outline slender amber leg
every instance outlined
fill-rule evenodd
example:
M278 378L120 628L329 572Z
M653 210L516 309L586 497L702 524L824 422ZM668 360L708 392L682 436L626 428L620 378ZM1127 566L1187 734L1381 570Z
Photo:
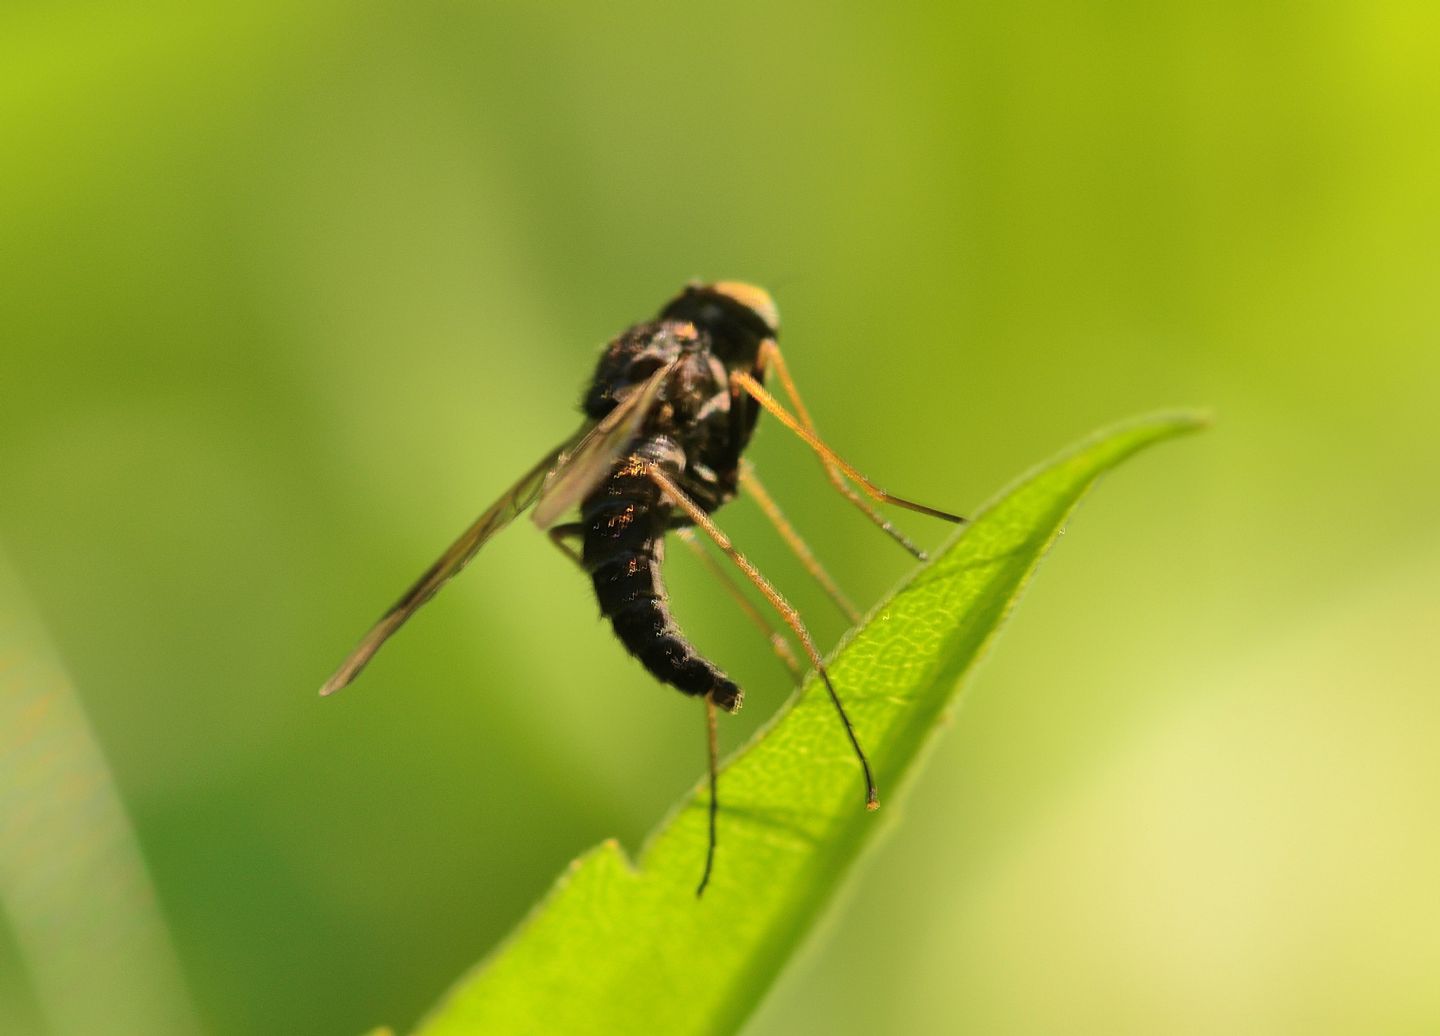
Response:
M772 367L800 417L791 414L751 375L742 371L732 372L731 378L777 419L809 445L818 454L832 484L873 522L918 558L924 559L925 554L863 500L844 479L849 478L867 495L879 502L888 503L952 522L964 522L964 518L889 493L877 486L837 454L818 435L780 352L773 340L767 340L762 347L759 359L761 370Z
M802 673L800 666L789 644L747 597L731 576L712 555L700 544L691 528L676 528L676 534L726 589L748 618L766 637L777 655L798 683Z
M755 474L753 466L749 461L742 459L740 469L740 486L756 503L771 522L809 573L821 586L829 597L852 624L859 623L860 612L840 589L813 553L807 543L793 527Z
M862 769L866 788L866 804L869 809L878 808L878 793L869 764L842 703L830 679L828 672L809 632L797 612L783 597L733 545L729 539L688 495L656 466L649 463L646 473L676 505L685 513L692 523L706 533L716 545L751 581L777 611L799 640L825 687Z

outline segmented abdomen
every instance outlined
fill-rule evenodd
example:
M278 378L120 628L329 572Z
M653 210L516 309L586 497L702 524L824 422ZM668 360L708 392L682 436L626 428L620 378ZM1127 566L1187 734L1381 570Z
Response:
M679 629L670 612L660 568L664 552L664 534L673 510L654 481L645 472L645 466L653 463L673 479L678 478L685 457L673 440L660 436L642 442L628 459L582 504L581 515L584 527L583 558L603 614L610 620L618 638L657 678L689 695L711 695L716 704L731 711L739 707L741 694L737 686L693 647Z

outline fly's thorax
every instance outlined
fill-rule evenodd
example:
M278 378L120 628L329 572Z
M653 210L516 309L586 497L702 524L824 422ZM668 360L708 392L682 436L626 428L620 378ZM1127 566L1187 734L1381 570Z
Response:
M729 408L729 376L726 366L712 350L710 337L689 321L659 320L635 325L608 344L599 361L582 406L587 416L599 421L624 398L644 385L656 372L678 360L644 426L649 434L668 434L685 442L693 425L709 420L712 414Z
M691 322L708 338L711 349L731 369L754 370L761 344L766 340L778 338L779 327L778 309L769 294L757 286L736 282L721 281L712 283L691 283L661 310L660 319Z
M680 322L655 320L634 325L607 344L600 357L581 406L588 417L599 420L612 410L625 395L644 384L650 376L686 352L695 350L700 346L699 335L693 325Z
M707 326L682 316L669 315L632 326L609 343L600 358L583 406L588 417L599 421L661 369L670 367L663 386L645 415L639 437L647 450L657 450L661 442L667 443L666 474L681 484L689 496L709 513L736 495L739 458L748 442L759 412L751 399L737 396L731 384L732 365L723 354L725 341L733 346L736 333L755 339L744 347L754 354L759 349L759 335L774 331L772 326L750 309L749 329L734 321L717 320L697 301L714 296L724 302L728 295L693 291L682 297ZM604 491L621 491L628 496L643 493L623 459L614 472L623 478L610 482Z

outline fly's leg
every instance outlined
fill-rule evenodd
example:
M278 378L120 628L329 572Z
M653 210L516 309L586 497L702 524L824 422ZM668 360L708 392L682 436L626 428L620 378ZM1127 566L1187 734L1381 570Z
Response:
M585 567L582 556L567 541L578 539L584 535L584 524L577 522L572 522L554 526L546 530L547 536L554 545L584 571Z
M798 685L802 672L790 645L746 596L731 576L720 564L698 541L692 528L682 527L675 530L678 537L697 557L733 598L747 617L766 637L776 654L789 671Z
M800 642L824 685L862 769L866 788L866 805L869 810L879 808L878 793L869 764L849 718L831 680L813 640L798 613L739 551L709 517L682 489L654 464L647 464L647 474L685 514L693 524L706 533L716 545L744 573L782 617Z
M801 536L788 520L755 474L753 465L747 460L742 459L740 467L740 485L755 502L775 527L792 551L852 625L858 623L861 617L860 612L839 588Z
M770 339L762 345L759 360L761 370L772 366L799 416L792 415L754 377L743 371L732 372L730 380L739 385L778 420L808 444L820 458L831 483L873 522L912 554L923 560L927 555L869 505L844 479L849 479L872 499L957 523L965 521L962 517L888 493L869 480L820 439L776 344Z
M829 446L819 439L818 433L775 339L768 339L762 346L759 362L762 369L768 364L772 365L808 436L801 435L816 451L832 474L832 481L839 478L838 472L842 472L857 484L868 495L877 501L894 505L954 523L964 523L966 518L896 496L881 489L836 454ZM779 405L772 396L768 407L774 414ZM756 383L762 392L766 391Z
M699 542L692 528L678 525L674 530L679 538L720 582L750 620L767 638L776 654L798 684L802 675L801 668L789 644L747 597L732 577ZM707 695L705 700L707 732L709 797L708 810L708 837L706 858L702 878L696 891L697 898L703 894L712 873L717 841L718 807L718 734L715 702Z
M701 880L696 890L697 899L703 894L711 876L717 844L718 803L718 737L716 704L708 694L705 699L707 734L709 793L708 816L708 837L706 857Z
M866 501L842 476L840 467L817 449L827 476L833 487L845 497L873 523L919 560L925 560L927 555ZM767 365L773 365L805 429L815 435L815 427L776 345L770 340L762 345L759 363L762 369ZM786 423L814 448L816 443L805 437L802 430ZM746 389L765 406L765 401L753 392L747 384Z

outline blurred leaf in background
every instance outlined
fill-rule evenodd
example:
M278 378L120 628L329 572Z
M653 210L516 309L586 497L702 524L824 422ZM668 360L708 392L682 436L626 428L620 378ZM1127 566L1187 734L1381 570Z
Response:
M185 1036L199 1031L127 817L79 702L5 558L0 555L0 908L25 966L27 990L9 990L0 1003L1 1030L15 1033L36 1024L24 1016L34 1009L59 1036L87 1036L91 1033L170 1033Z
M696 275L764 283L780 301L789 358L822 430L857 466L897 491L965 511L1032 458L1120 415L1182 400L1214 405L1218 431L1091 502L1084 548L1058 552L908 807L844 909L751 1025L754 1033L918 1031L1423 1031L1440 1025L1440 945L1435 576L1440 557L1440 329L1439 11L1428 3L973 5L576 5L308 2L195 5L20 0L0 14L0 534L73 678L134 825L202 1021L212 1033L357 1032L381 1018L403 1025L516 922L574 852L612 834L631 847L700 769L691 703L655 685L608 637L582 579L541 537L512 528L376 662L351 697L320 703L313 691L361 629L501 487L568 430L597 346ZM906 570L905 556L834 502L806 451L764 423L752 455L782 504L858 601L873 601ZM786 693L771 658L695 567L676 556L671 585L682 621L751 693L732 745ZM723 512L727 529L832 641L841 629L748 502ZM14 938L0 926L0 998L25 995Z

